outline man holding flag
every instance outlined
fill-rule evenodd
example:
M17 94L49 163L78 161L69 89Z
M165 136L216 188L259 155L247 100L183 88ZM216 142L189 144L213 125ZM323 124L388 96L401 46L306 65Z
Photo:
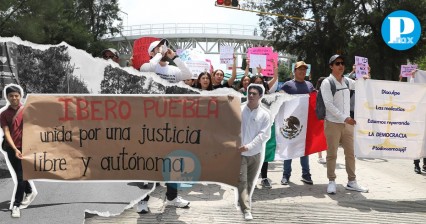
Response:
M306 71L307 73L308 65L304 61L300 61L295 64L294 75L294 79L289 81L285 82L281 90L289 94L308 94L315 90L313 85L310 81L305 81ZM309 165L309 155L304 156L300 157L300 163L302 167L302 174L301 181L307 184L313 185L311 177ZM292 159L284 160L284 166L283 177L281 181L281 185L288 185L291 174L292 169L291 167Z

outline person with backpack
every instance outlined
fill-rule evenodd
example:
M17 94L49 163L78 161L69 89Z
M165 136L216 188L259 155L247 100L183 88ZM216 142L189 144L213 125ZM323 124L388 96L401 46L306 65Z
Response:
M318 154L318 158L317 162L320 164L326 164L326 159L323 157L322 152L321 150L320 152L316 153ZM317 81L315 88L317 92L319 90L322 83L324 79L328 78L326 77L320 77Z
M322 82L319 95L321 95L325 107L324 130L328 147L326 160L327 168L327 175L329 182L327 189L328 194L336 194L336 174L335 174L337 155L337 150L340 143L344 149L346 170L348 177L348 184L344 187L348 190L350 190L367 193L368 189L358 184L356 180L355 169L354 142L354 126L357 122L352 118L350 116L350 89L355 90L355 81L344 77L343 74L345 70L345 64L343 56L335 54L329 60L329 66L331 70L331 75Z

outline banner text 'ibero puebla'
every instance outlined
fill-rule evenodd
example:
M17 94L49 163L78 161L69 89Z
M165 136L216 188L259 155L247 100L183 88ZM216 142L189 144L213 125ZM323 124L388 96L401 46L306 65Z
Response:
M241 120L240 99L226 96L153 95L123 96L100 95L75 96L69 95L30 95L25 103L23 145L24 158L23 165L25 179L84 180L141 180L164 181L209 181L225 183L237 187L240 165L240 155L236 149L240 142Z

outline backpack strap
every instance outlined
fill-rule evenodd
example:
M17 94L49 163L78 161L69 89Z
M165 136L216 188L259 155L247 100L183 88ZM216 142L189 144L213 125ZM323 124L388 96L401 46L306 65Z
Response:
M349 82L347 78L345 77L343 77L346 84L349 90Z
M333 80L331 80L333 79L329 77L327 78L330 84L330 85L332 96L334 96L336 91L336 86Z
M333 98L335 94L338 91L346 89L349 89L349 81L345 78L347 77L343 77L345 82L347 86L347 88L338 89L337 91L336 86L332 78L329 77L327 78L330 84L331 91Z

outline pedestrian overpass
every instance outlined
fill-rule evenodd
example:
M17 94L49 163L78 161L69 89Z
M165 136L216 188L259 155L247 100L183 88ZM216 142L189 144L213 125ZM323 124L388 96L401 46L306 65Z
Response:
M261 30L259 27L250 25L228 24L200 23L165 23L163 24L147 24L128 26L124 26L121 33L115 36L106 37L105 39L114 43L115 47L119 52L121 56L121 60L128 60L132 53L134 40L144 37L152 37L168 39L170 44L173 49L184 49L195 48L200 49L206 54L219 54L219 46L234 46L236 55L245 55L249 47L266 46L270 45L270 41L264 39L260 34ZM279 52L279 58L294 58L290 55Z

